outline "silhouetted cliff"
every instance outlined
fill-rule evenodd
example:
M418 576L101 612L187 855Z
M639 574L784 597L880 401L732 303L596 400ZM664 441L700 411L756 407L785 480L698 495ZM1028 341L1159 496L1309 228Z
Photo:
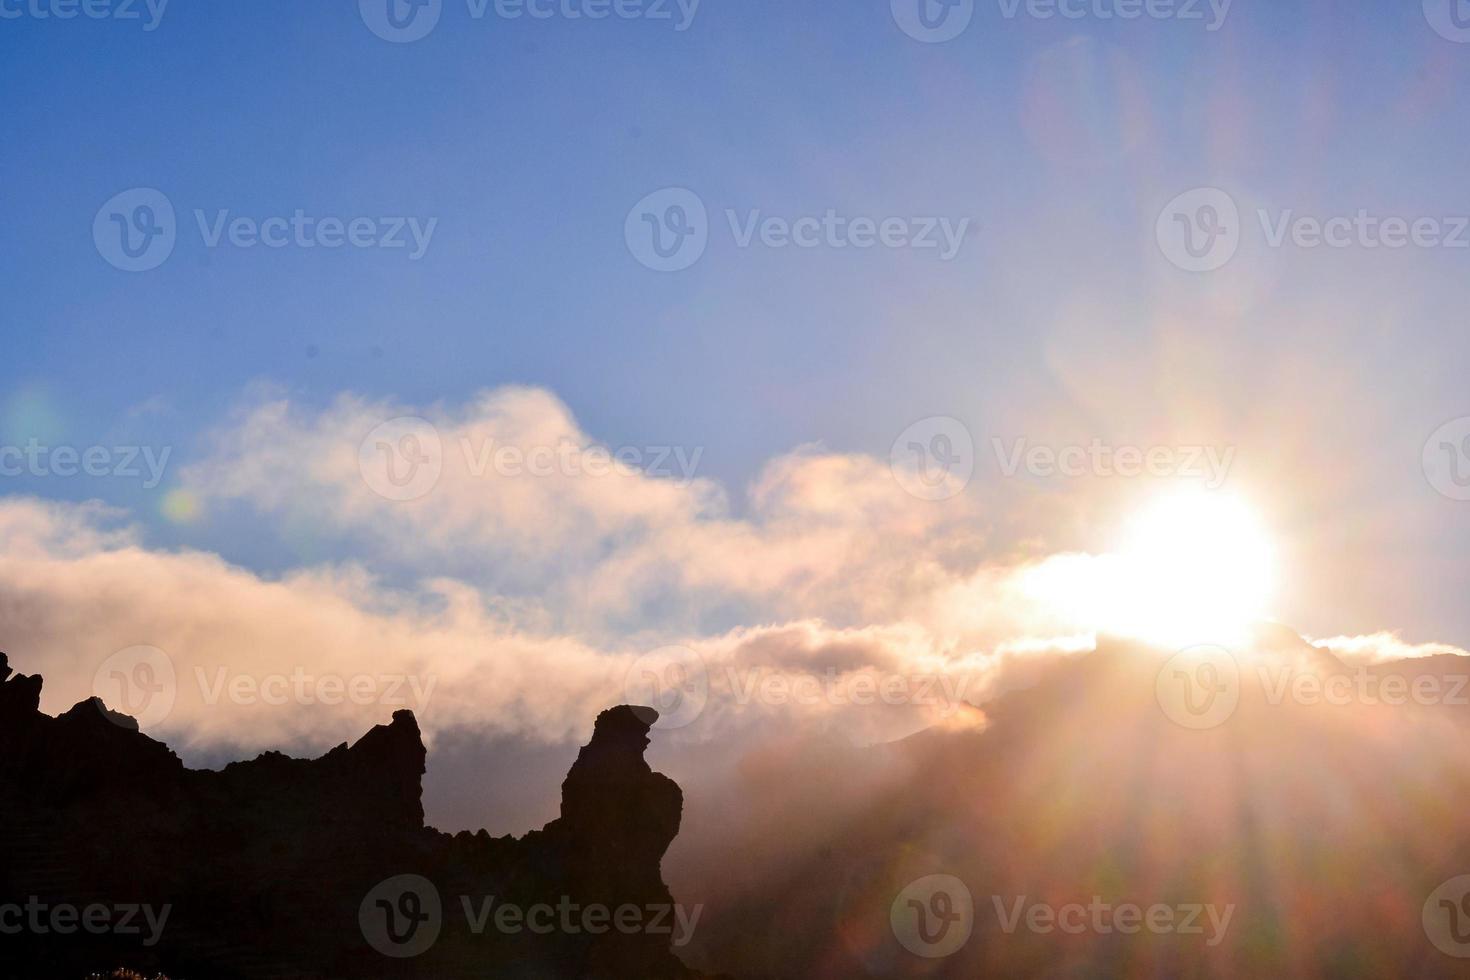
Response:
M21 928L0 937L6 976L73 978L121 967L180 978L331 977L685 978L693 976L671 952L671 941L696 913L678 908L660 876L660 861L679 829L683 800L678 785L651 770L642 757L656 712L624 706L604 712L565 782L561 818L521 839L466 833L450 836L425 827L420 793L427 755L411 711L312 761L271 752L216 772L187 770L175 754L94 698L55 718L40 713L41 678L15 675L0 656L0 905Z

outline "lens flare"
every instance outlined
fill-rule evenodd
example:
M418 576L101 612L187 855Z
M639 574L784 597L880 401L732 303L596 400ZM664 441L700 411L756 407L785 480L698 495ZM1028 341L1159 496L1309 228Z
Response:
M1246 500L1226 492L1182 488L1161 496L1143 509L1128 524L1115 550L1103 555L1057 555L1030 569L1024 580L1024 596L1079 630L1127 636L1170 648L1209 643L1231 646L1248 640L1255 625L1269 618L1276 585L1276 556L1273 542L1258 514Z

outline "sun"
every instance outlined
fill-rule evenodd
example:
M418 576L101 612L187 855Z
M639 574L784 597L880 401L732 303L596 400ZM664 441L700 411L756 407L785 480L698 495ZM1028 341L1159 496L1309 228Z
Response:
M1270 619L1277 586L1277 553L1274 540L1255 505L1234 492L1177 486L1144 503L1120 528L1115 542L1105 553L1055 555L1027 569L1020 580L1020 596L1062 628L1084 633L1122 635L1174 650L1196 645L1216 644L1238 649L1248 644L1257 625Z
M1239 642L1253 624L1268 617L1276 585L1276 556L1273 541L1254 506L1231 492L1189 488L1173 490L1150 503L1129 523L1116 552L1109 557L1110 629L1168 645Z

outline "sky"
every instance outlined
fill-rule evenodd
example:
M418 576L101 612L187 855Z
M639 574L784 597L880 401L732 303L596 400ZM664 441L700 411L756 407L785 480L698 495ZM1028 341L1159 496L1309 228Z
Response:
M569 738L648 651L679 644L714 662L965 667L984 690L1027 651L1069 652L1106 624L1085 610L1131 517L1169 487L1202 484L1249 499L1276 552L1268 614L1316 639L1377 637L1394 651L1470 646L1463 568L1470 525L1470 407L1465 391L1470 129L1458 109L1470 88L1470 37L1447 4L1288 2L882 2L430 1L89 2L0 0L0 205L0 344L0 645L19 669L45 668L52 711L83 696L109 655L141 644L163 650L181 679L201 664L241 673L382 669L438 678L443 729L484 724L517 737ZM200 749L324 738L302 712L280 711L264 726L182 710L158 723ZM631 469L596 476L583 454L527 476L525 454L568 444L624 452ZM1127 452L1156 452L1157 474L1121 475ZM438 471L426 489L401 483L417 453Z

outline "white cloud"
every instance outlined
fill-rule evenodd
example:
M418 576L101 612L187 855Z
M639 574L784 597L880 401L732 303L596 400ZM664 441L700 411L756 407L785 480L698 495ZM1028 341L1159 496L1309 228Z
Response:
M1466 651L1451 645L1433 642L1417 644L1405 642L1397 632L1381 631L1372 634L1354 637L1344 636L1313 640L1314 645L1326 648L1345 661L1374 664L1397 660L1416 659L1442 655L1470 656Z
M245 409L231 426L215 434L213 455L183 471L184 484L207 506L241 501L276 524L328 535L355 557L408 568L420 574L452 574L498 596L535 597L558 624L570 630L626 629L632 619L677 630L703 626L706 618L735 608L741 621L819 616L851 625L898 615L911 592L974 561L983 545L978 514L962 500L938 505L909 497L877 459L804 450L773 460L748 492L748 516L736 518L722 488L706 479L683 480L618 467L597 476L596 447L559 400L541 389L509 388L484 393L463 407L409 407L343 396L321 412L306 411L274 397ZM363 478L358 451L364 437L387 419L419 415L433 423L442 449L442 475L427 495L409 502L384 499ZM524 456L543 446L568 454L546 475L504 475L490 461L505 446ZM686 463L699 458L702 447L632 447L647 465L663 449L676 448Z
M145 644L165 651L178 678L174 709L151 731L187 753L317 749L355 736L399 707L414 707L428 734L452 728L556 742L578 739L598 710L627 698L627 674L648 651L674 643L693 650L713 696L683 739L733 738L772 726L824 726L860 740L893 737L930 723L972 719L959 701L979 702L1031 679L1037 667L1091 648L1090 586L1105 566L1086 554L989 553L984 516L964 497L938 504L909 497L879 460L806 447L771 461L736 507L717 484L621 469L591 476L584 466L597 445L558 399L541 389L510 388L485 393L463 406L404 406L343 396L322 410L308 410L275 395L256 400L214 436L213 451L184 472L184 486L209 508L244 506L255 529L311 529L331 556L271 579L202 551L156 551L106 507L0 497L0 643L19 670L47 675L46 709L57 712L92 694L97 669L117 651ZM430 419L446 447L442 478L423 499L397 503L374 492L359 469L359 445L381 421L406 414ZM293 685L282 704L230 697L228 683L262 683L307 679L403 678L396 689L376 685L368 701L326 706L302 701ZM568 447L571 464L541 476L474 473L471 463L480 446ZM1325 641L1335 650L1379 658L1457 651L1382 636ZM853 695L885 682L901 696L870 706L853 704Z

